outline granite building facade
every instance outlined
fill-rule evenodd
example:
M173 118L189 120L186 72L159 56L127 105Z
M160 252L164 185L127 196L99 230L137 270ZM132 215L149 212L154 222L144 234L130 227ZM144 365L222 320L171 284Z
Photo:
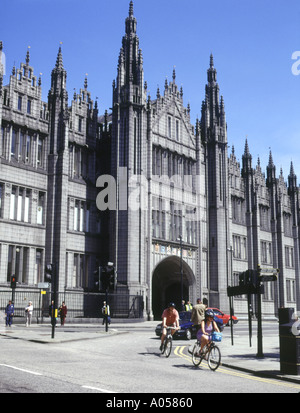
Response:
M63 65L61 47L52 74L47 103L42 101L41 80L36 77L30 63L29 51L19 69L13 68L7 85L0 75L0 121L1 125L0 160L0 287L8 288L11 274L16 274L19 285L32 288L44 280L44 265L50 262L58 262L59 289L82 291L93 290L95 268L110 261L114 263L117 276L116 293L143 296L145 317L159 317L162 309L170 299L180 304L181 296L195 303L199 296L206 297L211 305L228 311L227 286L238 285L239 273L258 266L280 269L278 281L265 283L263 314L273 316L281 306L299 307L300 299L299 272L299 190L293 164L286 183L281 170L279 178L270 152L266 176L261 169L259 159L254 167L247 139L241 165L236 159L234 148L229 156L224 99L220 93L213 56L210 57L200 119L192 126L189 106L184 106L182 89L177 86L175 68L170 82L165 81L163 92L157 89L155 99L151 98L144 77L143 58L137 33L137 23L131 1L117 67L117 76L113 83L113 110L101 117L88 89L87 79L69 104L67 88L67 73ZM104 187L102 178L113 177L112 194L114 207L101 212L96 201ZM246 298L235 297L235 310L238 315L246 312Z

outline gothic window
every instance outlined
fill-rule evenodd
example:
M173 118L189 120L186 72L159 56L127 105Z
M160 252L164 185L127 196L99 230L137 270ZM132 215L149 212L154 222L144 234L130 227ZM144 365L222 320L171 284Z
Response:
M0 183L0 218L4 217L3 216L3 207L4 191L4 184L2 183Z
M168 116L168 138L170 138L171 140L172 136L172 120L170 116Z
M260 225L261 229L266 231L270 231L270 225L271 221L270 216L270 210L267 206L261 205L260 206Z
M290 268L294 268L294 248L289 246L285 246L285 255L286 267Z
M43 151L44 141L43 139L39 137L37 140L37 163L38 167L42 167L43 165Z
M27 104L27 114L31 114L32 110L32 100L30 99L28 99Z
M44 224L44 220L45 202L45 193L43 192L39 192L38 200L37 215L37 223L38 225L42 225Z
M287 279L286 282L286 298L288 302L294 302L296 301L295 286L295 280L289 279Z
M285 213L283 215L284 234L286 236L292 237L292 219L291 214Z
M179 125L179 120L176 120L176 140L179 141L180 134Z
M90 205L87 203L76 199L75 204L74 211L73 224L73 228L71 228L75 231L82 232L89 232L90 209Z
M37 249L36 252L35 272L35 277L34 284L38 284L38 283L43 281L43 250Z
M14 158L16 155L16 145L17 137L17 133L15 129L12 130L11 143L11 158Z
M5 129L2 125L1 130L1 150L0 154L1 156L5 156Z
M19 95L18 98L17 109L20 111L22 111L22 96Z
M10 211L9 216L11 220L13 220L28 223L29 221L30 204L31 194L30 190L18 187L13 187L10 198Z
M265 241L261 241L261 262L264 264L272 264L272 243Z
M233 257L237 259L246 260L247 258L247 241L246 237L239 236L237 235L233 235Z

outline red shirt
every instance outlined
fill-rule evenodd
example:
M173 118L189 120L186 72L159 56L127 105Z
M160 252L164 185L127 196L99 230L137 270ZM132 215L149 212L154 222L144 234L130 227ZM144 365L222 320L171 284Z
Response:
M162 315L162 319L166 318L166 325L169 326L173 325L179 318L179 314L177 310L175 309L171 309L173 310L165 309Z

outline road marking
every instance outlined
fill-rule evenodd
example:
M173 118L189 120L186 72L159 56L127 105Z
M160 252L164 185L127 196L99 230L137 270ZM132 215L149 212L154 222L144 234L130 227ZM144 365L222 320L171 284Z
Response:
M110 391L105 389L98 388L90 386L82 386L82 388L93 390L94 390L104 393L115 393L114 391Z
M13 369L27 373L28 373L33 375L42 376L42 374L28 370L19 368L17 367L4 364L0 364L0 366L1 366Z
M255 376L251 376L249 372L249 374L235 371L232 371L223 367L218 367L217 372L250 380L262 382L283 387L291 388L299 390L300 386L296 384L289 383L280 381L280 380L264 378ZM192 363L192 357L185 354L183 352L186 347L187 346L177 346L174 351L174 354L182 358L183 358ZM209 369L209 368L206 364L202 364L197 368L201 368Z

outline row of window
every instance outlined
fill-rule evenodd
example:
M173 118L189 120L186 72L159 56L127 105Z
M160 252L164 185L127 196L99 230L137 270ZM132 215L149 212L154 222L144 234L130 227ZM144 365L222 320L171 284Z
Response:
M1 130L0 155L9 160L13 159L19 162L37 167L43 168L45 163L45 138L41 136L26 132L21 129L19 129L9 126L3 127L2 125Z
M194 186L193 185L193 178L196 174L196 162L186 157L170 151L166 149L159 147L154 146L152 153L152 172L153 176L167 176L170 178L174 176L180 176L184 184L190 187Z
M243 260L247 260L247 238L237 235L233 235L232 239L233 243L233 247L232 252L233 254L233 258ZM267 265L272 265L273 263L272 243L267 241L260 241L261 257L261 263ZM285 264L286 268L295 268L294 255L294 248L289 246L285 246Z
M1 258L6 259L6 282L10 282L12 274L16 277L17 282L21 284L29 284L36 285L40 282L44 281L44 270L45 251L41 248L36 248L30 257L30 252L31 248L17 245L9 245L7 253L4 258L4 253L2 250L2 246L0 243L0 254ZM67 253L67 261L68 259L68 254L73 254L73 262L71 262L71 267L72 269L70 274L66 273L66 285L73 288L79 287L80 288L84 288L88 287L89 264L90 256L78 253Z
M180 236L182 236L183 241L190 244L197 244L197 232L196 221L183 218L182 210L182 206L171 201L170 204L170 208L166 208L165 201L161 198L153 197L152 216L152 236L156 238L174 241L177 241ZM187 215L188 216L194 212L185 207L184 209ZM185 226L183 232L183 225Z
M246 203L244 199L232 195L231 201L232 209L232 219L234 223L242 224L246 224ZM271 210L268 206L260 205L259 208L260 226L261 230L267 231L271 231ZM283 219L284 235L291 237L292 235L292 218L291 214L283 213Z
M0 218L16 221L35 224L39 225L43 225L45 221L44 212L45 214L45 192L37 191L33 197L33 190L24 187L12 186L9 196L5 196L5 184L0 182ZM6 203L8 204L6 209ZM5 209L7 213L4 213ZM33 209L36 208L36 211Z

